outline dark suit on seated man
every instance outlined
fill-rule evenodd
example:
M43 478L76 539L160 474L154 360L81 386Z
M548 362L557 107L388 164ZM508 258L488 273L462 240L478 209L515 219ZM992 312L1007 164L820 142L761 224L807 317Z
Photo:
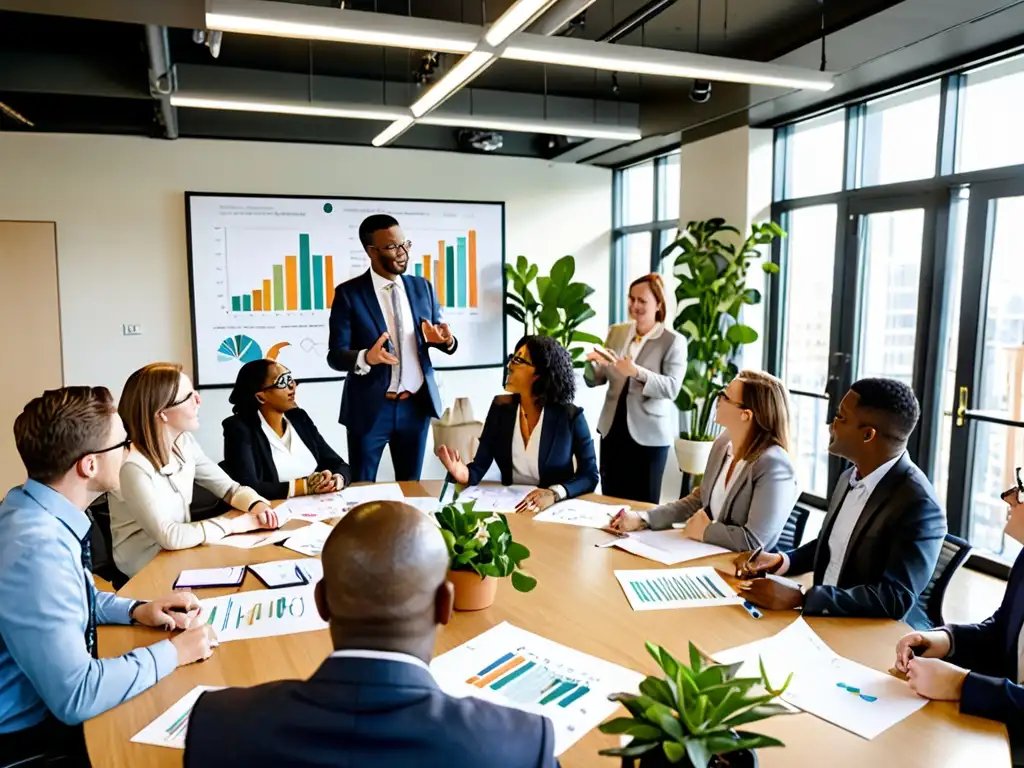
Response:
M961 713L997 720L1006 724L1010 735L1014 766L1024 765L1024 628L1024 552L1017 559L1011 572L1002 603L993 616L979 624L946 626L934 631L909 633L898 642L896 667L907 675L909 684L920 696L935 700L959 701ZM1005 534L1024 544L1024 500L1020 491L1014 489L1005 498L1011 507Z
M841 403L832 426L831 453L852 461L854 466L842 475L831 499L829 512L818 538L786 554L759 556L751 568L741 568L741 575L814 573L813 586L804 594L796 588L771 580L757 579L739 587L753 603L772 609L802 607L804 614L905 620L917 628L931 626L917 600L932 577L947 529L945 515L927 478L906 454L907 441L917 423L920 411L916 396L907 385L892 379L867 379L856 382Z
M450 355L457 350L457 341L443 320L441 308L431 283L422 277L406 275L411 245L394 218L381 214L368 217L359 227L359 236L372 265L367 272L336 287L329 322L329 345L327 361L332 369L348 373L343 390L339 421L347 430L349 459L354 481L374 481L385 446L389 444L396 480L420 480L430 418L440 418L443 408L429 353L432 348Z
M467 467L456 451L440 445L437 455L453 480L462 485L477 485L493 463L498 462L503 485L518 484L538 486L520 504L516 511L538 512L559 501L592 492L600 479L590 430L580 408L574 405L575 377L571 355L558 341L550 337L532 335L521 338L508 362L505 389L512 394L495 397L485 422L475 457Z
M215 765L230 768L345 766L469 768L554 768L554 733L548 718L472 698L458 699L442 692L428 669L438 624L447 624L453 607L453 587L446 579L448 561L446 545L434 522L414 508L395 502L371 502L357 507L342 520L328 538L322 554L324 576L314 591L319 614L329 622L334 651L308 681L281 681L245 689L229 689L203 694L195 705L190 719L184 761L186 768Z

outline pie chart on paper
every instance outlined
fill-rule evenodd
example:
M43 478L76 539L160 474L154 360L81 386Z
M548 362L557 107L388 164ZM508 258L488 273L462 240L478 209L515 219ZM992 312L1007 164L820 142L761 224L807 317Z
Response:
M236 335L223 339L217 351L218 361L225 362L236 360L242 363L246 363L256 360L262 359L263 355L259 344L249 336L243 335Z

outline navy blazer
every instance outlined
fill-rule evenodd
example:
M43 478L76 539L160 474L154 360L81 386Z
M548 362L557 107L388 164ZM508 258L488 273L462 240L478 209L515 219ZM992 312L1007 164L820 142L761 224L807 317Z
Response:
M235 414L224 420L222 424L224 437L224 460L221 465L231 478L243 485L250 487L266 499L284 499L288 497L289 484L280 480L274 460L270 442L263 430L258 412ZM300 408L294 408L286 413L287 422L310 451L316 460L316 471L328 471L334 474L341 474L347 486L351 479L350 467L331 447L324 439L307 413Z
M841 476L832 496L829 512L818 538L789 553L790 565L787 575L796 575L814 570L814 585L806 593L803 609L804 614L905 620L918 629L931 626L917 599L932 578L947 529L945 514L926 476L905 453L872 492L854 528L836 586L823 586L822 581L830 560L829 539L839 510L850 487L851 468Z
M1018 685L1018 641L1024 622L1024 551L1018 557L1012 570L1002 603L993 616L979 624L948 626L952 636L952 650L947 660L970 671L963 684L960 703L960 712L1000 721L1006 724L1014 736L1024 736L1024 686Z
M391 365L375 365L363 376L354 373L359 351L370 349L387 329L369 270L363 274L340 284L335 290L329 322L329 345L327 361L332 369L349 373L344 384L339 421L355 434L366 435L375 423L390 384ZM442 322L442 312L431 283L422 277L403 275L402 279L414 321L419 357L433 416L439 418L442 412L442 404L429 354L430 347L451 355L457 350L457 341L449 348L442 344L430 344L425 341L421 327L422 319L434 324Z
M442 768L555 768L554 733L548 718L476 699L452 697L442 692L428 671L412 663L393 660L348 657L327 659L308 681L291 680L205 693L198 699L190 717L184 759L185 768L255 768L343 766L385 768L437 767Z
M599 481L599 473L591 433L581 408L573 405L565 406L551 406L544 407L543 421L539 451L540 486L546 488L560 484L566 489L568 499L594 491ZM493 463L497 461L503 486L513 483L512 443L515 430L519 429L517 421L518 397L514 395L502 395L494 399L487 415L476 454L469 466L469 485L477 485Z

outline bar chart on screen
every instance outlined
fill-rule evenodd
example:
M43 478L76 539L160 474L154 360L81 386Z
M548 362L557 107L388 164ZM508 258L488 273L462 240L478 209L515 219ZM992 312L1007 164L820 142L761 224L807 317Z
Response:
M202 600L200 617L213 628L220 642L274 636L326 629L327 625L320 617L314 603L312 584L269 591L263 590L240 593Z
M186 193L196 382L201 386L233 384L239 365L264 356L277 360L301 380L340 378L340 374L328 364L329 323L339 285L356 279L364 282L346 287L349 311L367 312L366 299L373 300L368 247L359 235L361 223L370 215L384 212L397 220L402 231L391 235L409 241L404 279L415 297L417 319L430 319L439 314L449 323L459 343L453 355L436 355L432 361L436 369L500 366L504 358L503 286L504 258L504 207L499 203L221 195ZM425 293L417 278L429 281L436 301Z
M547 716L555 726L556 754L560 754L615 710L616 704L607 700L608 694L622 691L634 693L643 677L637 673L540 637L507 623L502 623L453 650L434 659L431 668L441 687L451 695L471 696Z

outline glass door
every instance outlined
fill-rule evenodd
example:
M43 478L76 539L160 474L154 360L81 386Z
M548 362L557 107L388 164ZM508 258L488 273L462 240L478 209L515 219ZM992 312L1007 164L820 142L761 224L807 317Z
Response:
M959 469L949 472L947 500L951 531L964 536L977 548L1007 562L1013 562L1022 546L1003 535L1007 507L998 496L1014 484L1014 468L1024 465L1024 263L1020 251L1019 224L1024 218L1024 182L1004 182L972 186L968 214L962 303L951 433L949 467Z

